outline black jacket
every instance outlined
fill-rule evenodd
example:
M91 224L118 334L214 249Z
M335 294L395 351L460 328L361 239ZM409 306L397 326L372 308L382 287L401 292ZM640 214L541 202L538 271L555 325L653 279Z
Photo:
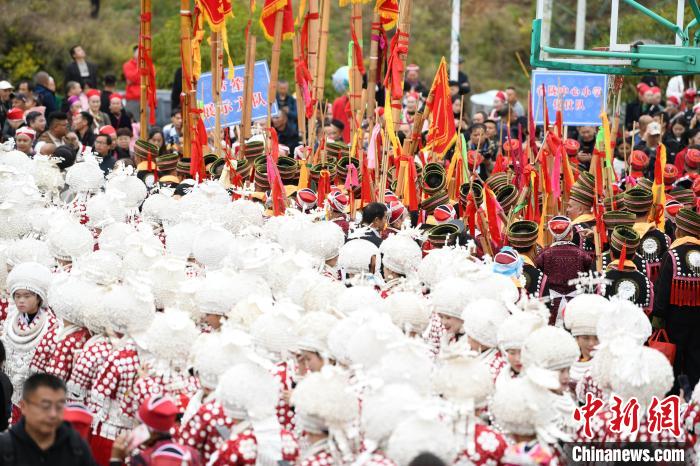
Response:
M9 420L11 413L11 405L12 407L11 399L13 392L13 387L9 378L3 371L0 371L0 412L2 417L0 419L0 431L4 431L8 429Z
M0 434L0 466L7 466L13 465L20 466L35 466L39 465L56 466L97 466L87 443L65 422L58 428L54 444L46 450L41 450L31 437L25 431L25 419L21 420L7 432Z
M45 114L47 117L51 113L58 110L58 106L56 100L55 93L47 88L41 85L36 85L34 90L34 94L38 97L39 102L45 107Z
M87 62L87 64L89 75L86 77L82 77L78 66L76 62L73 61L67 65L64 71L64 83L71 81L79 82L84 90L87 83L92 89L97 89L97 68L93 63Z

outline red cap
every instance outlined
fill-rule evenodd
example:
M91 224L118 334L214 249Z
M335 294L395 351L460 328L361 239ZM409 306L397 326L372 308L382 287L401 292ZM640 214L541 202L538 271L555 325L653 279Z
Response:
M442 204L435 208L433 215L435 219L438 223L444 223L455 219L457 214L453 206L449 204Z
M661 94L661 89L659 87L655 86L648 89L654 94Z
M506 99L506 94L502 91L498 91L495 96L495 98L501 100L502 102L506 102L507 98Z
M151 456L151 460L150 464L153 466L180 466L184 464L191 464L192 459L189 451L184 447L174 442L170 442L163 444L156 449Z
M475 165L478 166L482 164L484 160L484 158L481 154L474 150L470 150L467 154L467 160L470 168L473 168Z
M636 88L639 94L643 94L647 91L649 90L649 86L645 83L643 82L641 82L637 84Z
M345 211L349 204L349 199L348 195L343 193L339 190L335 190L330 193L327 198L331 209L341 213L345 213Z
M649 157L643 151L639 150L634 150L630 157L630 164L632 171L632 176L636 177L641 176L641 172L648 167L649 163Z
M573 156L577 155L580 149L580 144L577 140L568 138L563 141L563 144L566 152L569 156Z
M93 418L92 414L84 404L75 402L77 403L67 403L64 409L64 420L70 423L74 430L78 432L80 436L87 439Z
M33 140L36 136L36 131L30 127L24 126L19 128L15 131L15 136L22 134L27 136L31 138Z
M674 199L669 199L671 200L666 201L664 208L665 213L668 214L669 217L674 218L680 209L684 207L683 204Z
M558 215L553 217L548 222L548 228L553 235L557 241L568 235L572 227L571 220L565 216Z
M392 191L388 189L385 191L384 202L388 204L392 202L393 201L398 201L399 199L397 195Z
M678 98L678 97L671 95L673 96L668 96L666 100L667 100L667 103L671 103L675 105L675 106L679 106L680 105L680 101Z
M700 177L697 177L693 182L691 188L692 190L696 196L696 197L700 196Z
M696 97L697 93L696 89L692 88L689 88L685 90L683 95L685 100L690 102L694 101L695 97Z
M396 200L390 202L388 206L389 216L389 223L393 223L397 221L402 218L406 211L405 207L400 201Z
M123 96L121 94L114 92L116 93L112 93L109 98L110 100L115 99L123 100Z
M670 185L674 183L678 176L678 168L673 164L665 164L663 171L663 179L665 185Z
M693 169L697 169L700 164L700 150L696 149L689 149L686 154L684 159L686 167Z
M503 148L506 152L517 151L520 149L521 145L520 141L516 139L510 139L503 143Z
M179 412L175 404L170 397L159 395L154 395L143 402L138 410L138 417L140 421L153 431L164 433L169 432L171 428L175 426L177 416Z
M99 134L102 135L109 135L113 137L115 137L117 133L114 127L110 125L106 125L99 130Z
M499 251L494 257L494 261L497 263L507 265L517 262L519 258L519 254L514 250L509 248L509 249Z
M94 96L101 96L101 92L99 90L95 89L90 89L84 94L86 95L88 99Z
M316 207L318 199L316 192L309 188L304 188L296 192L296 201L299 208L306 210Z
M22 120L24 117L24 112L21 108L14 107L7 111L7 119L12 120Z

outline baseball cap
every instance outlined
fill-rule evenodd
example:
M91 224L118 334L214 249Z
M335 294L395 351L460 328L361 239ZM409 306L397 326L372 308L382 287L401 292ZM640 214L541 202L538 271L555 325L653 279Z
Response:
M654 121L654 122L649 123L648 127L647 128L647 133L651 135L657 135L661 134L661 127L659 123Z
M5 80L1 80L3 81L0 81L0 90L14 89L14 88L11 83Z

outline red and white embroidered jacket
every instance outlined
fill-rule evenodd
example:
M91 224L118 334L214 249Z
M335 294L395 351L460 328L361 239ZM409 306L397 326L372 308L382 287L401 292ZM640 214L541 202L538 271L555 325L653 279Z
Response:
M311 446L304 458L301 458L299 465L302 466L333 466L338 463L332 455L328 445L328 440L324 439Z
M50 328L41 339L35 349L35 351L30 363L30 371L35 372L45 372L48 363L55 351L57 342L57 334L61 326L52 311L50 313L49 322Z
M6 320L8 313L9 301L7 296L4 296L0 297L0 322L4 322Z
M197 450L200 454L204 463L207 464L210 457L214 454L225 439L222 435L228 436L235 423L235 420L226 415L221 404L210 395L208 399L201 405L196 414L182 425L177 435L177 441L183 445L191 447Z
M73 369L67 382L67 398L71 401L79 401L83 403L87 406L94 412L97 408L91 401L90 396L93 384L112 350L112 342L108 336L101 334L97 334L88 339L83 346L81 352L77 354L73 365Z
M472 464L476 466L489 466L501 464L501 459L508 445L506 439L502 434L487 426L479 422L475 422L469 427L473 427L473 434L467 439L468 443L467 447L460 452L454 462L456 464Z
M256 436L250 424L244 421L244 422L235 427L229 440L223 443L211 458L209 466L251 466L256 464L258 457L258 445ZM289 431L283 429L280 431L281 439L281 454L282 460L293 464L297 459L299 455L299 448L296 440Z
M281 395L276 408L277 418L282 428L287 430L293 433L295 426L295 413L293 409L289 404ZM292 389L294 370L288 362L281 362L276 365L273 374L280 387L280 395L284 392Z
M184 413L191 397L196 393L199 388L198 379L185 373L174 373L166 376L162 375L144 375L137 378L133 386L132 407L133 412L137 412L139 407L144 402L150 397L157 394L169 396L175 403L180 413Z
M132 401L133 393L133 387L140 369L140 360L136 346L131 339L125 339L114 345L107 359L103 368L98 374L93 384L91 395L91 401L96 409L95 420L101 422L100 436L109 439L113 439L122 432L133 427L135 412Z
M55 349L47 363L45 371L58 377L64 380L69 380L77 355L81 352L84 345L90 336L89 331L85 328L74 325L68 325L59 331L57 337L57 341Z
M503 357L502 353L497 349L493 348L481 353L480 357L488 364L489 370L492 377L492 381L495 383L498 376L503 367L507 365L507 360Z
M424 336L424 339L431 349L431 351L435 357L439 354L441 348L441 344L445 331L438 314L434 312L431 316L427 332Z

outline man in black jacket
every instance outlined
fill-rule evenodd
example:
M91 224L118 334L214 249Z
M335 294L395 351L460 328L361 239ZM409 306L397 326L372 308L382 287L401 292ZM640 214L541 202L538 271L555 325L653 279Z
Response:
M66 66L64 73L65 78L64 83L71 81L79 82L84 90L88 87L93 89L97 89L97 67L93 64L86 61L86 53L80 45L75 45L70 50L70 54L73 61Z
M56 376L45 374L34 374L28 378L24 384L20 406L22 413L22 419L8 431L0 435L0 466L19 465L34 465L45 464L55 466L97 466L88 445L63 419L63 412L66 401L66 385Z

